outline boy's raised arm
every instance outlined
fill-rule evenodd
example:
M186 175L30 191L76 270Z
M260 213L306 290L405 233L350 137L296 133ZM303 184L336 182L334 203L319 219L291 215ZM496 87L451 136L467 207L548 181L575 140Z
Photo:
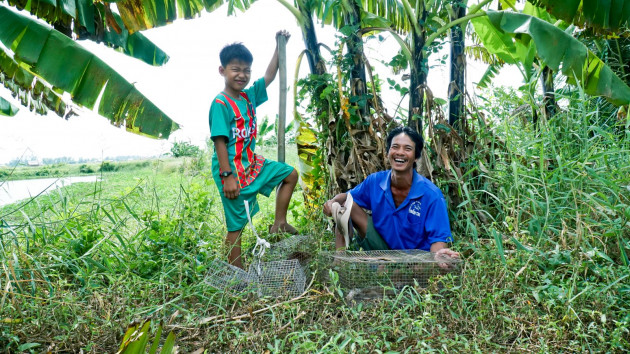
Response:
M290 39L290 34L285 30L281 30L276 33L276 46L271 60L264 76L265 84L266 88L275 78L278 70L278 45L277 43L279 36L284 36L288 42L289 37Z

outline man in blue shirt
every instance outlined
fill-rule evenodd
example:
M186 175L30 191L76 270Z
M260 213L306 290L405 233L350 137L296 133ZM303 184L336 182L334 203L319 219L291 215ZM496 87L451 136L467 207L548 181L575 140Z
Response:
M421 155L423 144L422 136L409 127L395 128L387 137L387 157L392 170L377 172L367 177L363 182L347 193L341 193L325 203L323 208L326 215L336 217L342 231L336 233L336 248L341 249L348 246L349 238L347 234L352 234L353 226L358 232L357 244L365 250L394 249L420 249L433 252L438 255L458 258L460 254L447 248L447 242L453 242L443 193L430 181L415 171L416 161ZM363 209L372 210L372 216L368 215Z

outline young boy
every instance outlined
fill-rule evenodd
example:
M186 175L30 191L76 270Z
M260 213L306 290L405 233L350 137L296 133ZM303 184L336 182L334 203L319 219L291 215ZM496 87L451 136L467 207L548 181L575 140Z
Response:
M248 200L251 217L260 210L256 199L258 193L269 196L274 187L279 186L277 192L274 224L269 228L270 233L284 232L296 234L297 230L286 221L289 202L298 179L298 175L294 168L283 163L268 160L254 152L257 133L256 107L267 100L267 87L274 79L278 70L278 50L277 46L263 78L258 79L251 87L245 89L250 80L253 57L249 50L239 42L225 46L221 51L219 72L225 81L225 88L212 102L209 114L210 129L215 151L212 160L212 168L213 176L222 199L227 227L226 243L229 249L228 259L231 264L242 268L240 235L248 220L244 202ZM279 31L276 35L276 41L279 36L291 37L286 31Z

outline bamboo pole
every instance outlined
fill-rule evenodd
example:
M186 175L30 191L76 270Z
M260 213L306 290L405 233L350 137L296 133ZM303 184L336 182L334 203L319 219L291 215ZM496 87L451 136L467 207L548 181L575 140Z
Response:
M277 126L278 152L278 162L285 162L285 137L286 115L287 89L286 66L286 46L287 38L281 34L278 38L278 49L279 71L279 109Z

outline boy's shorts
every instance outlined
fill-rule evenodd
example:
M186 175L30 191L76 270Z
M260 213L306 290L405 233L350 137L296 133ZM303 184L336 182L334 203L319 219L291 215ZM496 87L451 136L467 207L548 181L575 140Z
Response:
M251 184L241 189L239 196L235 199L229 199L224 196L220 177L214 179L220 194L224 210L227 228L228 232L241 230L248 222L244 201L248 199L251 218L259 211L259 207L256 197L259 193L269 197L274 188L282 182L294 169L294 168L284 163L273 161L266 158L264 164L260 172Z
M368 222L365 239L360 236L355 230L354 237L355 242L352 248L356 250L361 249L365 251L378 250L388 250L390 249L388 245L374 227L372 217L370 214L368 217Z

